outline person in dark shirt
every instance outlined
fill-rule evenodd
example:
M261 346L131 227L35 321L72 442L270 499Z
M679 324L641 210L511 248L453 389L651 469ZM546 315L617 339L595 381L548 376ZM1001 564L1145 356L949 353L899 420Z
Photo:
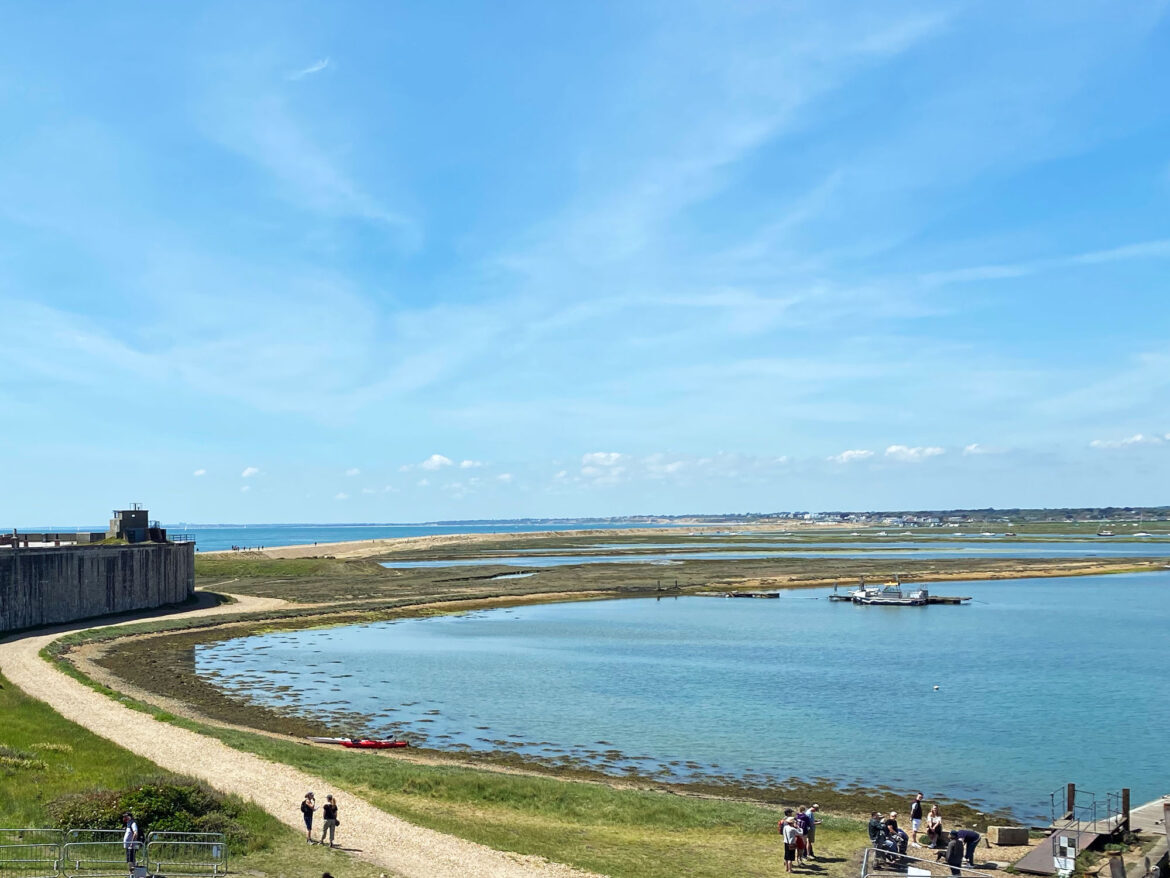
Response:
M910 843L912 847L918 848L922 846L918 842L918 834L922 825L923 813L922 803L923 795L920 791L912 801L910 809L911 829Z
M976 831L968 829L961 829L952 832L952 836L956 836L961 840L965 848L964 856L969 865L974 866L973 858L975 850L982 836Z
M884 821L887 832L895 842L899 853L904 854L907 849L909 839L906 833L898 827L897 818L897 812L891 811L888 816Z
M879 812L875 811L871 813L871 818L868 823L868 832L871 843L875 846L880 846L879 843L885 834L885 830L882 818Z
M958 876L962 873L960 868L963 862L964 850L964 841L960 839L957 831L952 830L949 835L949 842L945 851L945 859L950 868L951 876Z

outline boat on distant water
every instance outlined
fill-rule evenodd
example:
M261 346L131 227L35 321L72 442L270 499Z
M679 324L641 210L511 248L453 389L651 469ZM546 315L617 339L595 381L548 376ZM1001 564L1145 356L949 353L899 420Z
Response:
M1114 532L1111 530L1104 529L1097 532L1096 536L1114 536Z
M872 587L866 589L860 594L854 593L853 602L860 605L910 606L925 606L929 601L929 595L927 589L918 589L905 594L899 585L889 585L876 589Z

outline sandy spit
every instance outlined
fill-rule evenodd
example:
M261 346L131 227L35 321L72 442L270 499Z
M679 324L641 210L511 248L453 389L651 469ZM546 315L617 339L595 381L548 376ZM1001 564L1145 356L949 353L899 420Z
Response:
M326 555L341 559L355 559L376 556L392 551L421 551L455 545L486 544L509 541L531 536L563 536L568 537L629 535L661 535L665 531L661 528L631 527L627 528L588 529L565 531L502 533L438 534L430 536L392 538L272 547L263 550L247 549L247 554L280 559L313 557ZM793 531L812 527L789 521L782 529L779 525L753 524L749 532ZM726 531L726 526L691 526L686 532L707 533ZM228 549L198 553L201 558L237 554ZM840 527L820 523L819 528L830 530Z
M214 739L161 722L126 707L64 675L38 655L40 649L64 633L89 627L84 624L13 636L0 641L0 670L10 681L32 697L40 699L68 719L152 761L166 770L198 778L224 793L235 794L253 802L289 826L304 832L298 805L308 789L316 791L321 802L326 791L338 795L342 824L337 841L346 848L361 848L356 856L408 878L588 878L592 874L536 857L503 852L408 823L329 785L321 778L235 750ZM180 615L197 616L270 610L286 604L281 600L239 596L239 603L192 611ZM137 621L137 617L124 617L120 624ZM98 628L112 624L105 619Z

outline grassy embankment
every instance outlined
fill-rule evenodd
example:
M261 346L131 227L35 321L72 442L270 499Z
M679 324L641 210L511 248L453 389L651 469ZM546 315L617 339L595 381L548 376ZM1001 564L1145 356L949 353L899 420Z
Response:
M501 849L536 854L609 875L661 878L683 874L698 876L774 876L782 873L775 824L780 809L750 803L673 796L594 784L446 766L416 765L376 754L339 751L173 719L176 723L214 735L232 746L324 776L344 795L359 795L389 812L422 825ZM96 788L127 789L160 775L158 767L80 728L0 679L0 743L16 756L0 763L0 825L48 826L48 806L55 798ZM300 835L254 808L244 808L253 852L232 858L231 871L270 876L296 875L337 869L336 852L306 847ZM821 860L807 871L827 876L852 874L855 854L864 844L863 824L857 820L829 817L821 829ZM372 878L379 870L353 861L344 867L346 876ZM66 743L68 749L44 749L44 742Z
M159 767L61 717L44 704L23 694L7 680L0 676L0 828L51 827L50 811L54 802L68 796L100 790L122 791L133 789L166 775ZM336 869L337 854L321 847L308 848L302 836L255 807L238 801L240 827L247 833L249 850L232 850L229 867L233 872L269 876L296 876ZM351 878L376 878L382 870L360 863L347 864L345 874Z

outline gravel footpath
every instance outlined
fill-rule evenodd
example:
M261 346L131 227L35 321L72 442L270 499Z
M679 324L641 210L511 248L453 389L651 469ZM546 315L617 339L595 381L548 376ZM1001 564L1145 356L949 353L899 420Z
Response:
M0 671L15 685L69 719L172 772L199 778L218 790L250 800L291 827L303 833L299 804L307 790L316 790L319 802L328 791L339 797L340 842L357 856L408 878L586 878L592 874L536 857L504 852L405 822L304 772L233 749L212 738L170 725L128 708L62 674L38 655L40 649L63 633L90 627L82 624L0 640ZM240 596L239 603L191 611L182 615L196 616L257 611L283 605L284 601ZM108 627L108 620L95 627Z

